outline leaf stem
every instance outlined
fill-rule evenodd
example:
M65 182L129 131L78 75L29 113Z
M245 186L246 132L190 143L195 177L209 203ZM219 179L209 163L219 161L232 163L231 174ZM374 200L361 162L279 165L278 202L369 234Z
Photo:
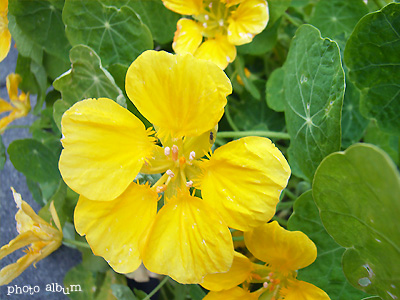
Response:
M283 15L289 22L298 27L299 27L304 24L298 20L298 19L291 16L286 11Z
M234 122L232 118L230 113L229 108L230 107L226 106L225 111L225 115L229 124L234 131L240 131L239 129Z
M65 238L63 238L63 244L69 247L71 246L69 245L72 245L86 248L90 249L90 247L87 243L74 240Z
M239 138L249 136L259 136L271 138L286 139L290 139L290 138L289 134L283 132L265 131L224 131L222 132L218 132L217 135L218 138Z
M386 6L387 3L383 0L374 0L374 2L378 8L379 9L380 9L385 6Z
M149 293L143 300L147 300L151 299L152 296L157 293L158 290L161 289L162 286L168 281L169 277L167 276L165 276L163 280L152 290L153 291Z

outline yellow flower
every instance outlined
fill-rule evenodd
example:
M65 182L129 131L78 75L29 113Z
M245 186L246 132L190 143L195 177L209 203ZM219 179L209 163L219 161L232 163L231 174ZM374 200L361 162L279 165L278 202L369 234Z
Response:
M242 45L251 42L254 36L264 30L269 20L268 3L264 0L163 0L164 5L169 9L180 14L187 15L192 15L192 19L183 18L178 21L173 44L173 48L176 53L182 53L187 52L191 53L196 57L212 61L217 64L220 68L225 69L229 63L235 59L236 55L236 45Z
M8 12L8 0L4 0L0 1L0 62L6 57L9 51L11 43L11 35L8 29L8 20L7 16Z
M173 55L165 52L146 51L134 61L128 70L126 78L126 90L129 98L147 120L153 123L159 143L155 143L154 131L146 129L139 119L110 99L88 99L78 102L65 113L62 119L63 147L59 165L64 180L71 188L81 195L75 210L75 225L79 234L85 235L94 253L104 257L118 273L130 273L139 267L142 261L147 269L155 273L168 275L182 283L199 283L206 274L227 271L231 266L234 254L231 234L228 227L244 230L248 230L270 219L274 214L281 190L286 186L290 171L288 164L279 150L267 139L259 137L249 137L234 141L218 148L210 158L209 152L216 136L216 126L223 114L227 95L231 93L231 85L225 73L213 63L195 58L191 54ZM159 181L151 187L133 182L139 171L146 174L163 173ZM157 211L157 203L164 192L164 206ZM202 198L196 197L190 189L201 189Z
M27 115L31 109L29 95L22 92L18 97L18 86L22 80L20 75L12 73L7 76L6 80L6 84L9 96L11 103L8 102L0 98L0 114L6 112L11 111L10 115L3 117L0 121L0 133L3 133L8 125L10 123L16 119L21 118Z
M263 283L263 287L250 295L257 296L263 295L263 299L280 300L278 299L293 300L330 300L329 296L322 290L312 284L302 281L296 279L297 274L297 270L308 266L316 259L317 251L315 244L303 233L298 231L293 232L285 230L276 221L265 224L250 231L244 233L245 243L249 251L259 260L266 262L266 266L253 263L247 258L241 254L235 252L235 258L231 268L227 273L206 275L202 286L211 291L204 299L211 300L226 299L226 293L240 289L237 285L244 283L244 287L247 287L249 283ZM246 288L242 291L246 293Z
M17 224L18 236L0 249L0 259L17 250L23 247L30 245L30 247L23 251L27 254L18 259L16 263L11 264L0 270L0 285L4 285L9 283L33 263L34 264L46 257L61 246L63 235L59 219L54 206L53 201L50 205L49 211L57 228L48 223L38 216L28 204L22 200L21 195L17 193L11 188L13 193L14 199L19 209L15 217Z

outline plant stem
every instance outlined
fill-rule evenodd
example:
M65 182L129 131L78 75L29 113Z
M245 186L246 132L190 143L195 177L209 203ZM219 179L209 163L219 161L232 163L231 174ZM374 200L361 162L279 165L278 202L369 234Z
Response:
M265 131L226 131L224 132L219 132L217 133L217 137L222 138L239 138L249 136L259 136L271 138L286 139L290 139L290 138L289 134L283 132Z
M304 24L302 23L298 20L298 19L291 16L289 16L291 15L285 12L283 15L286 19L294 25L298 27L300 27L300 26Z
M374 0L374 2L377 6L379 10L380 9L385 6L386 6L387 3L385 1L381 0Z
M229 124L234 131L239 131L238 127L237 127L232 118L230 114L229 108L228 105L225 109L225 115Z
M167 276L165 276L163 280L152 290L153 291L149 293L143 300L147 300L151 299L152 296L156 293L157 293L158 290L161 289L162 286L168 281L169 277Z
M285 195L292 200L296 200L297 198L297 196L289 190L287 189L285 189L284 192Z
M63 240L63 244L67 246L72 245L80 247L82 247L90 249L90 247L87 243L78 241L65 238Z

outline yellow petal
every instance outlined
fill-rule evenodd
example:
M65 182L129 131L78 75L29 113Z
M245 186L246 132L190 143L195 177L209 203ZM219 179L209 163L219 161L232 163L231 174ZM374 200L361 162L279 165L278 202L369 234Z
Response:
M212 291L207 294L203 299L204 300L228 300L226 299L233 300L254 300L258 299L258 294L252 293L243 289L239 287L234 287L234 288L217 292Z
M145 267L155 273L168 275L175 280L185 284L201 282L204 276L211 273L222 272L226 272L231 266L233 259L233 247L231 235L228 228L220 219L218 215L199 198L191 196L187 193L180 192L177 197L172 198L159 212L148 234L146 242L141 247L141 253Z
M149 50L140 55L129 67L126 78L126 89L128 96L141 113L152 123L159 128L158 135L165 137L179 138L185 136L196 136L214 127L222 116L227 101L226 96L230 94L232 90L230 82L225 73L212 63L196 59L191 54L174 55L161 51L155 51Z
M98 99L89 99L78 102L65 112L61 121L63 136L62 143L64 148L59 161L59 167L64 180L74 191L92 200L111 200L116 198L124 191L137 175L145 161L145 157L150 157L154 146L141 121L128 111L110 99L102 98Z
M115 271L121 273L128 273L133 271L140 266L141 260L138 248L138 244L144 231L151 223L156 215L157 207L157 194L146 185L139 185L133 182L122 195L112 201L93 201L81 196L75 209L74 219L77 232L82 235L86 235L87 240L92 249L94 254L104 257Z
M220 0L220 2L225 3L227 7L228 7L239 4L244 1L247 1L245 0Z
M0 133L3 133L6 129L9 124L17 118L17 115L15 111L12 111L9 115L4 117L1 119L0 120Z
M228 38L229 42L235 45L240 45L245 44L251 42L254 36L264 30L268 22L269 18L268 3L264 0L246 0L241 3L237 9L233 12L228 20L229 25L228 28Z
M13 106L8 102L3 99L0 98L0 114L5 112L13 110Z
M0 62L6 57L9 51L11 43L11 35L8 29L8 21L7 17L8 9L8 0L4 0L0 1Z
M322 290L312 284L302 281L295 280L290 282L288 287L281 290L281 296L285 296L284 300L330 300L330 297Z
M240 253L236 252L234 254L234 259L231 267L228 272L222 273L210 274L205 276L204 281L200 284L208 290L217 291L225 290L230 289L244 282L251 275L252 267L252 263L247 257Z
M203 4L203 0L163 0L163 4L169 9L177 13L185 15L196 15L200 13L202 9Z
M178 21L177 25L177 29L174 36L174 40L172 46L175 53L184 53L188 52L192 54L195 52L201 43L203 38L202 33L202 26L198 23L192 20L183 18Z
M6 81L7 90L11 101L19 99L18 98L18 87L22 80L21 75L12 73L7 76Z
M7 16L8 10L8 0L4 0L0 1L0 16Z
M206 60L211 61L217 65L222 69L225 69L229 63L233 61L236 57L236 47L231 43L228 40L225 36L220 35L210 39L202 43L195 53L195 57Z
M213 144L217 135L217 130L218 126L215 126L212 130L208 130L204 133L196 137L186 137L184 140L183 148L184 146L183 152L184 156L188 158L189 157L191 152L195 152L195 158L199 159L200 158L202 157L210 151Z
M18 235L6 245L2 246L0 250L0 259L19 249L29 245L32 243L36 242L41 241L41 238L31 231L27 231L22 233Z
M251 231L244 233L245 242L248 249L256 258L269 264L273 268L282 273L287 274L310 265L316 259L317 253L317 249L314 243L303 233L299 231L288 231L283 228L275 221L274 222L265 224Z
M141 173L150 174L155 174L164 173L167 169L172 169L174 165L174 161L166 156L163 148L159 146L155 146L154 150L151 157L147 157L147 159L146 163L142 166Z
M277 202L278 203L280 194L286 185L290 174L290 167L282 154L269 139L260 137L246 137L229 143L215 150L209 161L205 161L200 165L202 169L201 188L204 200L221 214L228 226L243 231L249 230L262 224L271 219L275 212Z
M16 263L11 264L1 269L0 274L0 286L5 285L9 283L14 279L17 277L27 268L40 257L41 254L36 252L32 252L25 255L18 259Z

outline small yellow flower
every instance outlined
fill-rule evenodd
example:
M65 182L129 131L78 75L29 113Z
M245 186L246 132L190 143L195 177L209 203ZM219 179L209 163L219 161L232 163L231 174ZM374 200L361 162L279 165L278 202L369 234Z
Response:
M225 69L229 63L235 59L236 55L236 45L242 45L251 42L254 36L264 30L269 20L268 3L264 0L163 0L164 5L169 9L180 14L187 15L192 15L192 19L183 18L178 21L173 44L173 48L176 53L181 53L188 52L199 58L212 61L217 64L220 68Z
M24 252L27 253L16 262L5 267L0 271L0 285L4 285L9 283L33 263L34 264L46 257L61 246L63 235L59 219L52 201L49 209L55 224L57 228L48 223L38 216L26 202L22 200L21 195L17 193L11 188L13 193L14 199L19 209L15 217L17 224L18 236L0 249L0 259L17 250L23 247L30 245Z
M8 102L0 98L0 114L6 112L11 111L10 115L3 117L0 121L0 133L3 133L8 125L9 124L16 119L21 118L27 115L31 109L29 95L22 92L18 97L18 87L22 79L20 75L12 73L7 76L6 80L6 84L8 93L11 103Z
M65 182L74 190L81 195L75 210L75 226L79 234L85 235L94 253L104 257L118 273L130 273L139 267L141 263L151 272L168 275L182 283L199 283L206 274L227 271L231 266L234 254L231 234L228 227L244 230L249 230L270 219L274 214L281 190L286 186L291 170L282 154L268 139L259 137L248 137L228 143L209 155L216 136L216 126L223 114L227 95L231 93L231 85L225 73L212 62L194 58L191 54L173 55L165 52L146 51L134 61L127 71L126 82L126 93L137 108L155 127L158 144L152 130L146 130L139 119L110 99L88 99L78 102L65 113L62 118L63 146L59 167ZM147 174L164 173L158 182L151 187L147 184L141 185L133 181L139 172ZM164 192L164 206L157 211L157 204L160 192ZM202 198L194 196L189 189L201 189Z
M263 287L252 293L248 293L247 299L257 299L262 295L263 299L280 300L278 299L293 300L330 300L329 296L322 290L312 284L302 281L296 279L297 274L297 270L308 266L316 259L317 251L315 244L303 233L298 231L293 232L285 230L275 220L274 222L265 224L250 231L244 233L245 243L249 251L259 260L266 262L266 265L262 265L253 263L247 258L241 254L235 252L235 257L231 269L225 273L207 275L203 281L202 286L211 291L204 299L209 300L227 299L226 294L230 293L234 290L239 293L238 289L243 290L243 294L246 290L236 286L245 282L244 287L247 287L249 283L263 283Z
M8 0L1 0L0 3L0 62L6 57L9 51L11 43L11 35L8 29L8 20L7 16L8 12Z

